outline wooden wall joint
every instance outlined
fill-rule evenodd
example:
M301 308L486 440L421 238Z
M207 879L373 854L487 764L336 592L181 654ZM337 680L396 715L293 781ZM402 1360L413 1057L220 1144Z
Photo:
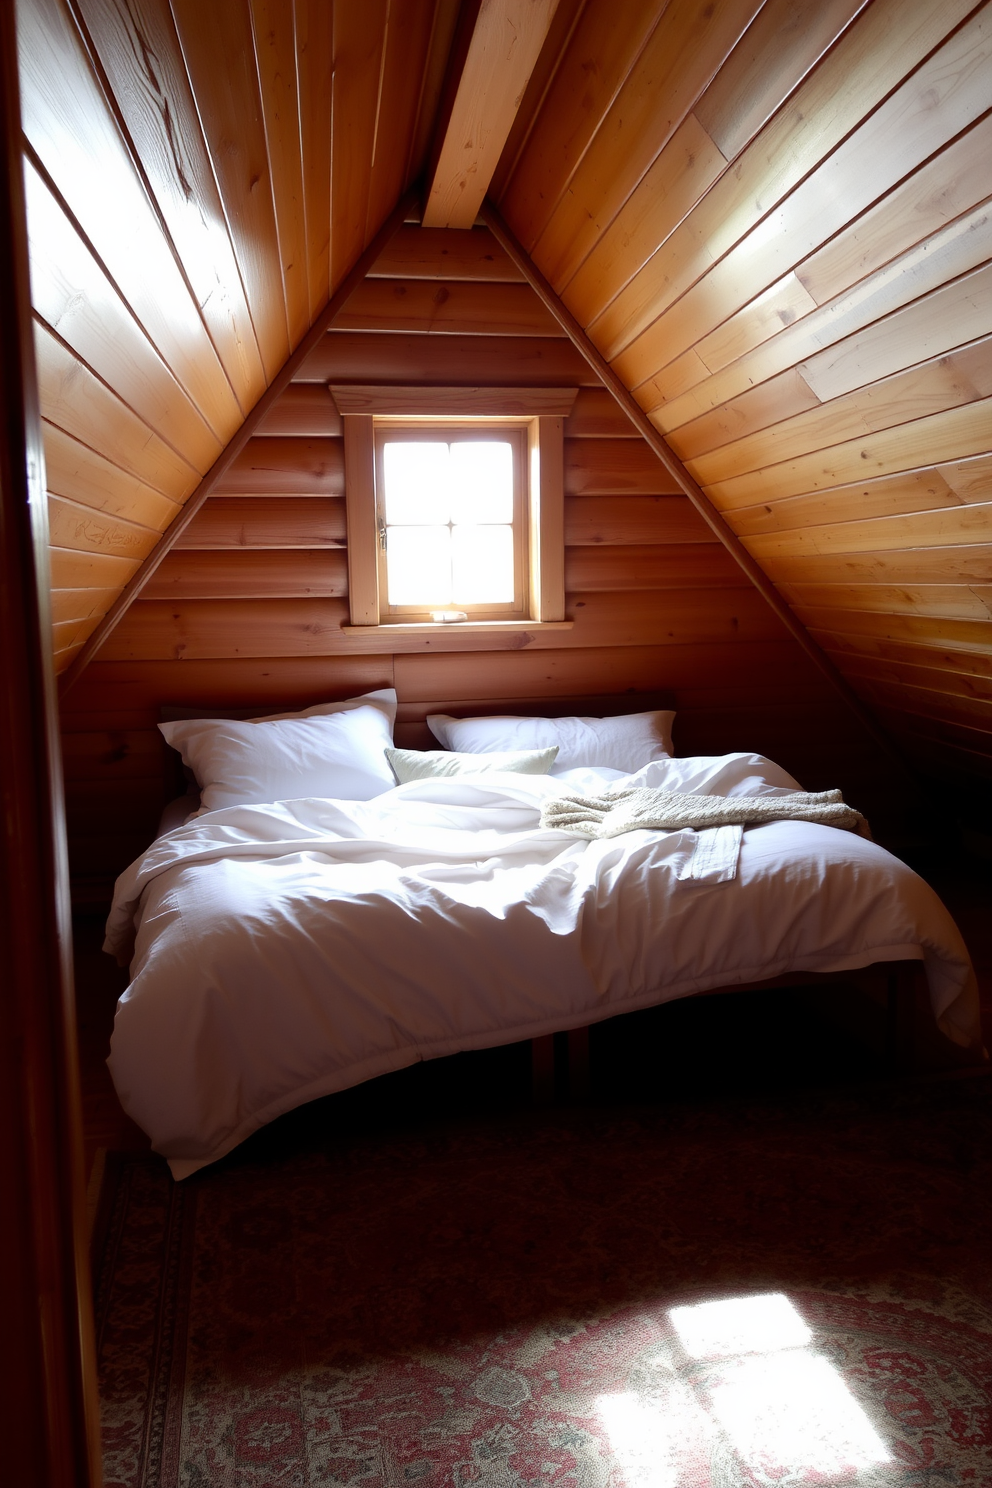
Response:
M844 700L879 746L916 782L918 773L811 635L720 512L650 420L630 392L514 236L494 204L487 197L480 208L480 216L607 389L611 393L664 466L791 635Z

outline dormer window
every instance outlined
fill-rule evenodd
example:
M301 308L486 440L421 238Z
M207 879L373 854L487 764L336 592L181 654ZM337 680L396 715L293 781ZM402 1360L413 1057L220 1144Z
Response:
M475 627L570 625L564 618L563 426L578 390L554 388L521 389L336 386L331 389L344 423L351 630L428 628L454 624Z

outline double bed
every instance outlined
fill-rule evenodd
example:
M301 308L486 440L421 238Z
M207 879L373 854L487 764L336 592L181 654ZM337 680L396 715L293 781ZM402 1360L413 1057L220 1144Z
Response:
M867 838L815 822L780 819L719 839L707 832L638 830L595 840L540 825L542 809L551 798L636 787L721 797L788 796L800 787L785 771L755 754L679 759L670 754L670 715L639 713L629 725L573 728L571 720L434 720L448 746L447 772L396 784L392 767L373 757L371 781L362 786L358 760L349 798L338 794L352 745L372 757L391 733L396 699L383 692L299 715L226 724L204 720L162 726L205 787L200 813L162 833L118 881L105 948L132 969L118 1012L109 1063L122 1103L181 1179L223 1156L256 1129L297 1105L424 1059L580 1029L624 1012L704 992L888 963L923 963L935 1023L957 1046L981 1050L977 990L965 943L936 894L907 866ZM249 760L268 723L291 739L289 753L245 784L217 741ZM560 740L557 773L526 773L502 767L508 737L518 746ZM336 773L321 775L320 751L335 729ZM294 775L303 740L319 735L317 754Z

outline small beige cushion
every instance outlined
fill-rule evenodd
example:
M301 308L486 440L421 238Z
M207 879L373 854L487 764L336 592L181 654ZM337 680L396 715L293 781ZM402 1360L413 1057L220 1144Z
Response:
M461 753L446 751L424 751L387 748L385 754L400 784L423 779L461 775L475 775L500 771L544 776L549 772L558 753L558 746L552 746L540 750L497 752L483 754Z

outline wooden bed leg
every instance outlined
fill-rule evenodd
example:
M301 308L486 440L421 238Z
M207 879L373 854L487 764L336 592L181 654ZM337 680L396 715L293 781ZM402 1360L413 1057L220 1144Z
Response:
M590 1030L587 1026L569 1030L567 1037L568 1041L568 1065L569 1097L573 1102L586 1102L590 1095Z
M555 1089L555 1049L554 1034L531 1039L532 1073L532 1093L533 1103L537 1106L549 1106L553 1104Z
M887 982L886 1029L886 1052L887 1062L892 1072L904 1072L912 1067L915 1041L914 1034L915 1009L916 963L911 960L894 965L888 972Z

